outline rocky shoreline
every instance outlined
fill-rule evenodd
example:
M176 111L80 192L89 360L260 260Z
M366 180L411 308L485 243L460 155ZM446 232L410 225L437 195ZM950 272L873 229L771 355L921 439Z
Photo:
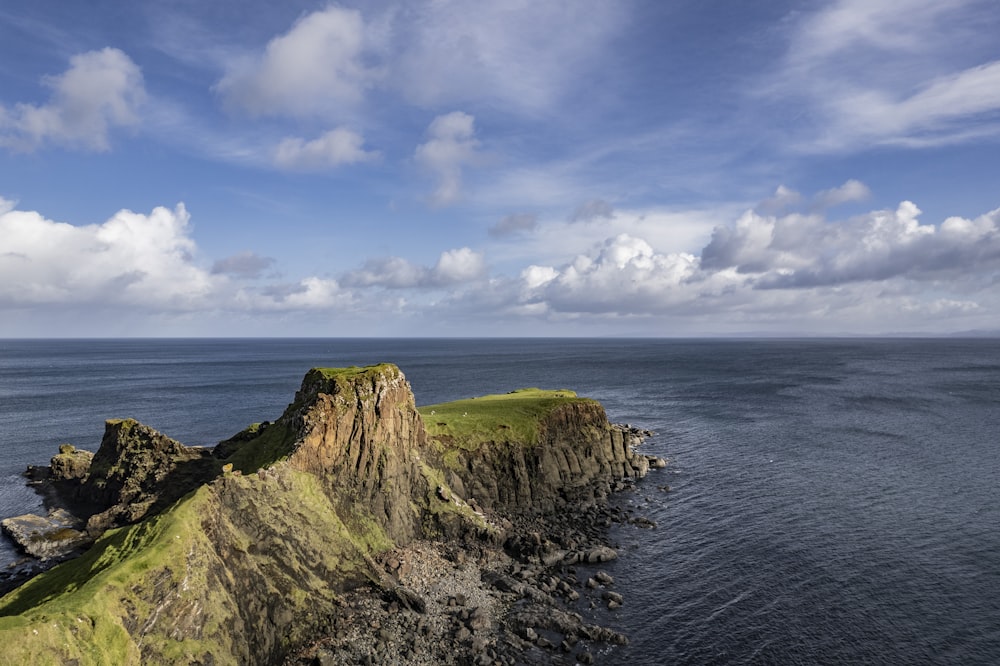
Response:
M604 502L564 515L558 520L542 517L510 528L506 543L421 541L385 554L380 561L395 585L390 593L378 588L358 588L344 598L339 612L325 631L286 659L285 666L326 666L356 664L421 665L448 664L596 664L611 646L628 644L628 636L587 619L598 605L613 610L627 603L602 565L617 558L618 552L607 536L612 523L631 523L652 528L650 521ZM614 489L628 492L633 484L623 483Z

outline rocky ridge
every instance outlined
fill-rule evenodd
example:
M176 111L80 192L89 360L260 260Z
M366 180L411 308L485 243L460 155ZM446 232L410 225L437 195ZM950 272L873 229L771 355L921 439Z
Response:
M418 664L421 648L440 647L435 663L508 663L527 649L572 652L578 642L623 640L615 633L588 626L572 608L590 582L574 569L615 555L601 540L600 527L615 517L599 504L609 491L645 474L651 461L630 449L642 433L610 425L600 405L566 392L515 397L498 406L503 422L471 430L445 407L417 411L408 382L395 365L313 370L280 420L250 427L211 450L184 446L132 421L109 421L105 438L84 475L78 459L50 465L51 488L71 506L88 508L87 535L98 539L91 549L0 599L0 636L16 649L1 657L43 663L297 663L349 663L358 617L380 631L365 658L374 659L395 629L409 644L391 648ZM579 507L567 523L546 520L557 508ZM489 400L461 408L463 418L491 411ZM539 635L561 631L560 643ZM526 406L537 410L522 418L517 411Z

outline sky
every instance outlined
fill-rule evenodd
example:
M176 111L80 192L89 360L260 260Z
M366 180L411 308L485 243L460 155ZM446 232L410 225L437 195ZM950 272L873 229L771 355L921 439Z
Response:
M1000 331L1000 4L993 0L778 0L761 4L730 0L376 0L353 2L226 0L91 1L5 0L0 6L0 337L243 336L556 336L927 335Z

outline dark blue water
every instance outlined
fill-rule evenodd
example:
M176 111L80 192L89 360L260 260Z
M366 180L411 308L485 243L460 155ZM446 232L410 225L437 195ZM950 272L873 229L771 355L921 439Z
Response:
M659 524L654 531L624 525L613 530L624 557L607 567L626 598L626 606L603 617L631 635L632 645L605 653L603 663L762 664L771 663L996 664L1000 656L1000 340L683 341L543 340L376 340L144 341L0 341L0 513L7 515L36 509L37 502L18 475L27 464L44 464L62 441L96 450L105 418L133 416L188 444L213 444L252 422L279 416L308 368L394 361L407 373L419 405L528 386L572 389L603 402L611 418L658 431L644 447L672 462L619 500ZM0 560L11 561L14 552L2 545Z

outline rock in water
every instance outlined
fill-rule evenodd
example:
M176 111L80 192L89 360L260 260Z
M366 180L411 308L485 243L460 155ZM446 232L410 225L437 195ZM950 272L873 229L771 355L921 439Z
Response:
M90 544L92 540L83 530L83 522L62 509L56 509L44 517L30 514L4 519L1 524L3 530L25 553L43 560L62 558Z

